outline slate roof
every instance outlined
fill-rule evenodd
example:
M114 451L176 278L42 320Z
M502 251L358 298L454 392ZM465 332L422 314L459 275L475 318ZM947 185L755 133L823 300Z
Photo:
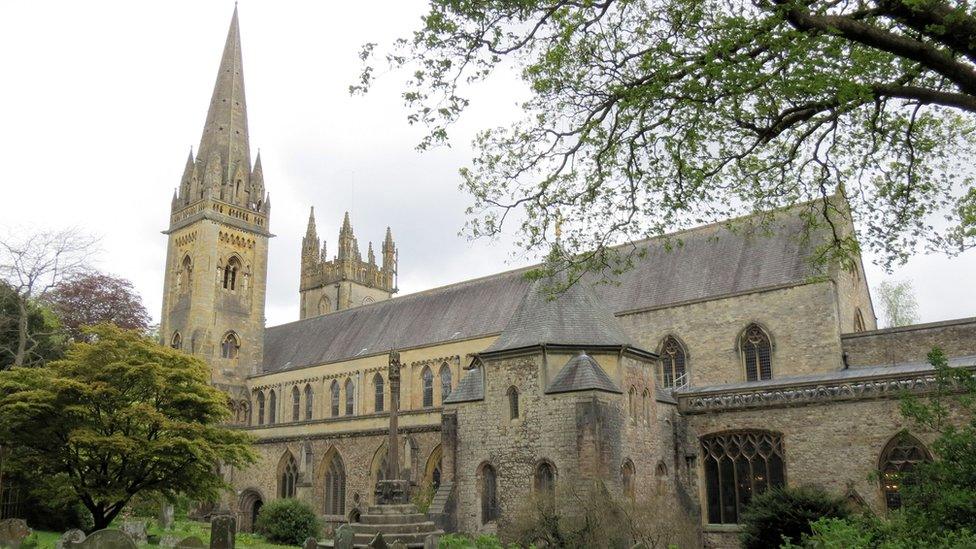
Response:
M623 393L593 358L584 353L580 353L569 360L557 374L546 389L545 393L560 393L590 390L598 390L615 393Z
M500 334L515 314L532 283L523 276L527 268L468 281L269 328L265 332L263 373L345 360L359 356L468 338ZM769 235L757 230L730 231L724 224L709 225L672 235L670 241L654 239L634 243L637 248L646 250L646 256L636 260L633 268L616 277L616 283L594 285L592 289L603 307L615 313L665 306L687 301L709 299L751 290L804 282L820 274L810 260L820 239L804 239L805 223L798 214L778 216Z
M458 385L442 403L446 404L458 403L481 400L484 398L484 382L481 367L479 366L468 370Z
M483 353L487 353L524 348L548 343L554 344L586 346L607 345L632 345L631 340L625 333L612 312L602 305L589 283L575 284L566 290L552 297L545 293L544 280L538 280L529 287L521 303L498 338Z

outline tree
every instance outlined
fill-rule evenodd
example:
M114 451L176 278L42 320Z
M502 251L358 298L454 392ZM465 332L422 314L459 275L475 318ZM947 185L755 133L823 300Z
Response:
M917 305L911 281L891 281L885 280L880 283L877 289L877 294L879 298L886 327L893 327L909 325L917 322Z
M44 305L32 301L27 303L27 341L31 342L25 353L25 364L38 364L60 357L64 346L61 328L58 319L52 311ZM13 365L20 338L21 302L15 291L4 282L0 280L0 370L7 369Z
M971 0L525 0L517 2L435 0L413 37L397 40L387 57L388 64L409 72L403 95L411 121L430 128L419 148L449 143L448 130L469 104L466 85L489 78L499 66L519 68L528 93L521 122L485 131L476 138L473 165L462 170L462 185L473 197L466 231L473 236L495 236L516 213L518 246L541 253L549 250L559 219L566 219L561 240L562 268L603 269L623 259L609 245L747 213L814 201L809 226L829 231L829 254L849 262L864 246L879 253L886 267L904 260L923 243L953 254L976 246L976 192L968 166L976 138L976 14ZM832 221L842 208L829 198L836 192L849 204L861 225L857 237L838 229ZM365 44L361 56L366 66L352 93L366 92L374 82L374 44ZM935 214L947 216L948 226L936 232L928 221Z
M48 299L69 337L77 341L81 339L83 327L106 322L114 324L120 328L134 330L144 333L148 332L151 319L140 297L135 291L131 282L125 279L98 272L79 272L55 286Z
M0 373L0 438L10 450L8 462L58 497L80 500L93 516L95 529L105 528L136 494L159 494L171 500L180 494L199 500L213 500L225 485L219 473L221 465L240 466L255 461L248 434L221 426L230 415L227 395L210 385L210 369L198 359L156 343L141 334L104 324L88 329L92 342L74 342L63 359L35 368L14 368Z
M7 350L13 357L13 366L27 365L39 346L43 345L43 338L50 335L46 333L39 334L30 330L30 307L44 302L51 290L63 280L87 269L87 262L96 244L96 240L70 229L56 232L38 232L22 236L8 235L0 240L0 280L6 283L13 291L16 303L16 316L5 316L3 322L16 322L16 344Z

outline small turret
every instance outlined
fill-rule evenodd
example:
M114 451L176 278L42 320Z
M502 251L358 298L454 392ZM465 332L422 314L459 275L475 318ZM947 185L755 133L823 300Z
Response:
M320 241L317 235L314 213L314 207L311 207L305 236L302 241L301 269L303 273L309 271L313 266L317 265L320 259L319 252Z
M376 265L376 260L371 240L368 244L368 248L367 261L370 266L375 267Z

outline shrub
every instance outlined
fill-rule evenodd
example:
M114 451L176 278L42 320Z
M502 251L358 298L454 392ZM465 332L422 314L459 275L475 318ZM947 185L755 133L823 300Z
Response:
M883 520L871 515L852 516L846 519L824 518L811 523L812 532L803 536L799 544L785 543L783 549L914 549L920 547L931 549L951 549L976 547L976 534L966 529L951 531L943 529L921 532L912 524L912 519L901 513L895 513L890 520Z
M850 513L845 502L840 498L829 495L822 490L810 487L797 488L773 488L753 498L742 514L741 519L743 529L740 539L745 549L758 549L781 546L786 540L795 543L800 542L802 536L811 532L811 523L825 517L838 518L847 518Z
M446 534L439 539L438 549L505 549L497 536L489 534L484 534L474 538L469 537L462 534Z
M422 489L414 491L411 497L411 501L417 508L420 513L426 514L429 509L436 491L432 483L426 483Z
M304 502L293 499L279 499L264 505L261 509L254 528L271 541L293 545L302 545L308 537L318 537L320 530L320 525L314 512L310 506Z

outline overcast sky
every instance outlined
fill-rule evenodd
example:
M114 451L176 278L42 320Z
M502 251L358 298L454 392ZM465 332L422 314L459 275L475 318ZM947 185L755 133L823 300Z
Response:
M167 225L172 191L179 182L189 147L197 147L234 3L227 1L0 1L0 187L3 205L0 229L31 230L75 226L102 237L97 267L132 280L157 322L161 303ZM529 259L515 256L508 242L467 241L458 236L468 199L458 190L458 170L471 157L469 143L475 130L517 118L518 82L508 74L474 90L472 107L453 134L453 148L424 153L414 151L422 130L408 126L399 93L402 75L384 75L367 97L349 97L348 87L359 76L358 50L365 41L385 45L416 28L426 2L402 0L342 2L242 0L239 7L252 157L261 150L266 186L272 196L271 231L267 315L269 326L298 318L299 246L311 204L316 208L319 235L328 239L331 256L344 212L349 209L362 252L371 239L377 249L388 224L400 250L400 293L412 292L520 266ZM976 315L976 252L958 258L919 256L889 276L870 263L866 273L873 286L885 278L913 280L923 322Z

